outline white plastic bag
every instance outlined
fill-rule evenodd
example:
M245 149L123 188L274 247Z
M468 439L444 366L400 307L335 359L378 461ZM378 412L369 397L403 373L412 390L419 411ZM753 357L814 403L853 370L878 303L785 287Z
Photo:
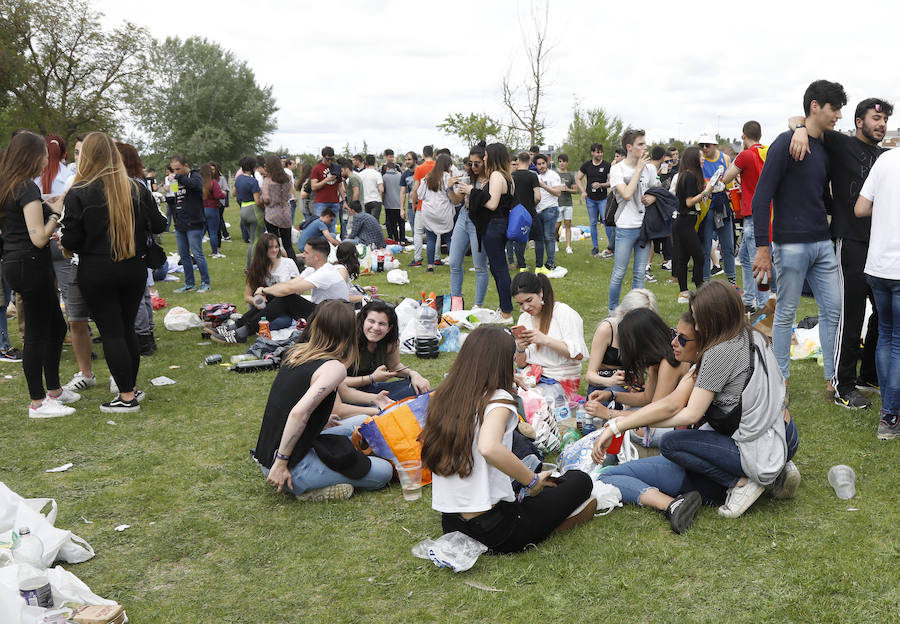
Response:
M93 549L86 541L69 531L54 527L53 523L56 518L57 508L54 499L36 499L26 500L8 488L4 483L0 482L0 533L16 531L23 526L28 526L32 533L41 539L44 549L43 564L48 567L56 560L77 563L91 559L94 555ZM50 510L46 517L39 512L50 503Z
M174 331L184 331L189 329L202 327L203 323L199 316L180 306L176 306L167 313L164 319L164 324L167 330Z
M400 347L400 353L409 355L411 354L415 354L415 339L417 322L415 318L411 318L407 320L405 325L400 325L401 328L399 337Z
M46 610L40 607L27 606L18 593L18 565L14 563L0 568L0 614L3 622L30 624L41 624ZM73 574L59 565L45 571L51 586L53 603L58 606L66 602L81 603L97 605L116 605L115 601L105 599L93 593L90 588Z
M438 540L424 540L413 547L412 552L416 557L430 560L439 568L449 568L456 572L460 572L468 570L474 565L480 555L488 550L487 546L459 531L443 534Z
M387 274L387 281L390 283L399 285L408 284L410 281L408 277L408 273L400 269L391 269Z
M405 298L395 307L395 311L398 321L398 328L403 329L409 321L415 319L419 305L415 299L409 298Z
M594 483L591 497L597 499L597 510L595 515L606 515L616 508L623 506L621 500L622 500L621 491L616 487L610 484L605 483L598 479Z

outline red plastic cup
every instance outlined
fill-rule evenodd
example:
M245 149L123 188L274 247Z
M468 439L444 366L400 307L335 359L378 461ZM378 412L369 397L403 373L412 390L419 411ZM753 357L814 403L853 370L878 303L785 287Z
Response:
M610 443L606 451L607 454L611 454L615 455L620 452L624 437L624 434L620 434L622 435L615 436Z
M727 191L732 204L733 213L740 214L741 212L741 198L742 192L739 187L733 187Z

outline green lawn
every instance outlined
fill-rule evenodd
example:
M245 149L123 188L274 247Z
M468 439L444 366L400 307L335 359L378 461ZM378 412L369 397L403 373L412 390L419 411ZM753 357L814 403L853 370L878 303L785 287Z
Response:
M163 329L164 310L156 313L158 352L141 362L140 385L149 394L139 415L102 415L96 406L107 397L108 372L102 357L95 363L100 385L86 392L74 416L44 421L26 418L27 391L20 365L0 364L0 416L3 425L0 479L24 497L54 496L61 506L57 525L83 536L98 552L94 560L68 567L100 595L122 602L134 622L389 622L449 621L786 622L897 622L900 616L897 464L900 444L875 440L877 409L852 413L825 401L821 366L810 360L792 364L791 405L802 439L795 461L804 478L797 500L777 502L764 497L742 518L728 521L705 507L687 535L675 536L657 513L634 507L624 508L518 556L483 556L471 571L457 575L412 556L409 549L419 540L440 535L439 513L430 510L430 487L419 502L403 502L398 484L337 503L303 504L274 493L250 458L273 373L238 375L220 367L201 367L205 355L240 353L243 348L202 345L199 331L176 333ZM556 296L582 313L587 339L605 314L612 261L589 258L590 240L574 243L575 255L557 255L570 274L553 282ZM226 259L211 260L212 290L205 294L172 295L175 281L158 286L168 303L197 311L203 303L242 301L245 244L241 243L236 208L228 209L233 243L223 243ZM416 295L421 289L449 292L449 267L430 273L410 268L410 285L390 286L382 274L360 278L360 283L377 285L385 299ZM850 501L837 500L825 479L829 466L846 462L856 470L858 495ZM678 285L653 284L662 315L673 325L684 307L676 304ZM454 356L444 353L434 362L403 358L437 384ZM61 364L64 382L77 370L69 347ZM152 387L148 380L162 374L177 380L175 386ZM466 272L466 302L474 297L474 274ZM47 474L44 470L68 462L76 464L66 473ZM468 579L503 591L490 593L464 584ZM801 305L801 318L816 311L808 299ZM163 238L167 251L176 248L172 233ZM492 281L486 304L498 305ZM583 206L576 210L576 223L587 223ZM22 346L14 322L10 322L13 343ZM112 530L118 524L131 524L124 533Z

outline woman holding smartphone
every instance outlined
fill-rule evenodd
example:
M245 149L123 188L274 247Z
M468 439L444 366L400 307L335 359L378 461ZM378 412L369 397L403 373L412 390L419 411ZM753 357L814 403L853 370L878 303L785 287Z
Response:
M704 251L697 229L697 222L699 214L699 205L709 197L711 186L702 187L702 183L704 179L701 168L699 148L693 146L686 149L682 157L675 192L678 202L677 216L673 228L673 243L678 251L675 255L675 275L678 279L680 292L678 303L687 303L689 293L687 285L687 268L688 260L693 259L693 280L695 288L699 288L703 283Z
M548 470L536 474L511 452L512 436L518 420L515 400L513 358L516 348L514 339L500 326L482 325L472 332L464 343L448 374L430 399L426 424L421 434L423 462L433 473L432 508L442 513L443 532L460 531L481 542L495 553L519 552L546 539L553 531L564 531L592 519L597 500L591 498L592 484L590 477L581 471L569 471L556 480ZM518 497L514 494L511 479L523 485Z

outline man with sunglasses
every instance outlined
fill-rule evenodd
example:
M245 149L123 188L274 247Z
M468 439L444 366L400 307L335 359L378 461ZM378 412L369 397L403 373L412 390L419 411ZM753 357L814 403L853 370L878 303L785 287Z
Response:
M887 150L878 145L884 138L888 119L894 110L891 104L878 98L869 98L860 102L855 111L856 132L853 136L825 129L822 143L829 157L828 174L832 192L831 235L835 241L843 298L834 355L835 373L832 382L835 388L835 404L850 409L868 409L872 403L859 392L858 386L878 388L878 380L874 353L878 339L878 316L872 292L864 273L870 237L871 217L856 217L854 208L863 184L877 158ZM809 137L801 116L788 120L794 132L791 144L792 157L801 161L809 151ZM872 310L865 336L863 350L859 347L867 300L871 302ZM860 360L858 376L856 367Z
M729 199L723 182L719 181L715 186L711 195L709 208L698 227L704 250L704 281L708 281L712 273L710 256L714 235L719 239L721 253L721 260L726 276L731 284L736 286L736 274L734 248L734 232ZM721 166L723 172L729 168L732 159L718 149L718 140L712 133L708 132L699 136L698 143L701 153L701 169L707 184Z
M340 170L334 162L334 151L332 147L326 145L321 151L322 159L312 170L310 177L311 189L316 192L316 200L313 207L315 216L320 216L324 208L331 208L336 215L341 215L340 197L343 185ZM336 231L336 227L334 221L328 227L333 235Z

